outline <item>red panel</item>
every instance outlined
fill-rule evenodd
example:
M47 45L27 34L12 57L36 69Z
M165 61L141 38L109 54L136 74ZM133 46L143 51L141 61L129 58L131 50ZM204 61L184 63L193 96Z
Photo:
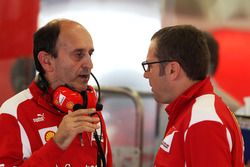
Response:
M28 56L32 56L32 48L33 34L37 28L37 23L39 8L39 0L0 0L0 32L1 30L0 37L0 75L1 79L0 86L1 88L0 105L8 98L16 93L13 88L13 84L11 80L12 75L11 74L12 69L18 57Z
M0 60L0 72L1 80L0 85L1 89L0 102L0 106L1 106L3 102L15 94L11 81L11 68L13 65L15 61L15 59L8 59L4 60Z
M36 30L37 26L37 20L39 8L39 0L0 0L0 31L1 29L0 38L0 47L1 45L0 54L0 59L12 58L17 57L24 56L28 56L32 55L32 44L33 34Z
M239 30L231 29L221 29L213 31L214 36L218 40L220 49L219 50L219 63L218 70L215 76L215 78L222 88L223 88L235 97L240 101L243 102L243 96L250 96L250 31Z

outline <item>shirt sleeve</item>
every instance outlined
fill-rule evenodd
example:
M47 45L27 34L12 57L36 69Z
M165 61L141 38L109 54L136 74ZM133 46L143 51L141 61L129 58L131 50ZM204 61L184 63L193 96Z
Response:
M186 135L186 139L184 144L185 150L186 163L187 167L209 167L213 166L214 167L231 166L231 156L230 149L225 126L218 122L212 121L202 121L191 126L188 130Z
M59 148L55 143L53 140L51 140L38 150L32 153L30 157L26 159L23 158L22 144L21 139L20 129L17 121L16 118L8 114L0 114L0 166L9 167L18 166L22 167L26 167L30 166L34 167L55 166L56 163L58 159L62 155L64 151Z

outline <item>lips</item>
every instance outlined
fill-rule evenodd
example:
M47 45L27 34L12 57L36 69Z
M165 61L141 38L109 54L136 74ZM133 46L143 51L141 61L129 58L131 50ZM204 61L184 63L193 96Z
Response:
M79 75L80 78L83 78L88 79L90 75L89 74L87 75Z

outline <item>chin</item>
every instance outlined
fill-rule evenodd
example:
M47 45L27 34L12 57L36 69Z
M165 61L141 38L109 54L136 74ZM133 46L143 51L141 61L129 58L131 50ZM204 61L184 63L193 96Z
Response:
M155 101L159 103L164 103L164 101L161 97L156 95L157 94L153 94Z
M156 98L154 98L156 102L161 103L162 103L162 101Z
M85 91L87 89L87 85L82 85L76 88L76 90L80 92L83 91Z
M79 92L83 91L87 89L87 85L86 84L82 85L84 84L79 84L75 85L77 84L73 85L74 84L68 86L72 87L70 88L72 89Z

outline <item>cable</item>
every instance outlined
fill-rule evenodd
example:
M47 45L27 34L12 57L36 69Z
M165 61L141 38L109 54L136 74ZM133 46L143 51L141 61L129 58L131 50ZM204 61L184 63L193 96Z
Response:
M103 149L101 145L102 133L102 122L100 122L100 127L101 125L100 130L101 128L100 135L100 140L99 138L96 129L94 132L94 134L93 134L97 144L98 149L97 152L97 167L102 167L106 167L106 162L105 155ZM91 75L94 79L97 85L98 91L97 89L98 94L98 98L97 100L98 102L96 103L101 104L101 94L100 87L99 83L96 78L93 74L92 72ZM101 119L100 115L96 113L100 120L101 120ZM104 166L101 166L101 160L103 165ZM102 110L102 106L101 109L99 110Z
M101 129L100 138L99 138L96 129L94 132L94 137L96 141L98 149L97 152L97 167L102 167L106 167L106 162L105 155L103 149L101 145L102 133L102 122L100 122ZM100 115L96 113L97 115L100 119L101 121ZM103 165L104 166L101 166L101 160Z
M101 94L100 87L99 83L96 78L93 74L92 72L91 75L94 79L97 85L98 91L97 89L98 93L98 103L102 102L101 101Z

